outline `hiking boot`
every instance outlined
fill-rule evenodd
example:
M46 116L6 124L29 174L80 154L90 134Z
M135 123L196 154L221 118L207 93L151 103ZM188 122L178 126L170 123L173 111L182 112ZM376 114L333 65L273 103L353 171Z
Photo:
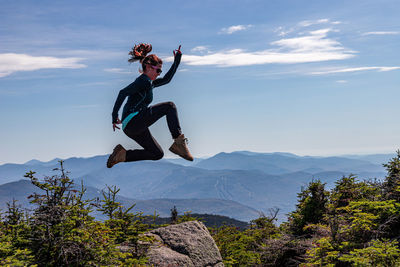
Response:
M193 161L193 157L190 153L187 146L187 138L185 138L183 134L180 134L175 140L174 138L174 142L169 149L172 153L176 154L185 159L189 161Z
M116 164L120 162L125 162L126 158L126 151L123 147L123 146L119 144L114 148L113 152L109 157L107 163L107 167L110 168Z

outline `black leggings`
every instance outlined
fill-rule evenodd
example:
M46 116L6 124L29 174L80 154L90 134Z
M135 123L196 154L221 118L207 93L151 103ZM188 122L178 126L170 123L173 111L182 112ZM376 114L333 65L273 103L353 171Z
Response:
M150 126L163 116L166 115L168 127L171 134L174 139L178 137L181 133L181 130L175 104L172 102L163 102L149 107L141 111L137 115L133 117L124 130L124 133L129 137L137 142L137 143L145 149L127 150L126 157L126 162L145 160L159 160L164 156L164 152L158 143L151 134L148 127Z

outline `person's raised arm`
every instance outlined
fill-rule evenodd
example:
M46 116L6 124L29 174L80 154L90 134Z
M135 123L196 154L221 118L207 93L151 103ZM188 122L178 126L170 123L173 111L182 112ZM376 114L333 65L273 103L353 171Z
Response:
M174 61L172 65L168 71L164 76L163 78L159 78L153 81L153 86L156 87L169 83L174 75L180 63L182 55L182 53L180 50L181 46L180 44L178 49L173 51L174 57Z

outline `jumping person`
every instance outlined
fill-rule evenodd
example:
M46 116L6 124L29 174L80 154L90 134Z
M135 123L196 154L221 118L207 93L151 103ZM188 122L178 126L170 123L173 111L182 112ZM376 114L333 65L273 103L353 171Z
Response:
M149 106L153 99L153 88L169 83L174 75L179 65L182 55L180 50L181 46L176 50L173 51L174 57L174 61L171 67L163 78L156 78L162 73L162 60L154 54L147 55L152 49L151 44L140 44L135 46L128 54L132 57L127 61L132 62L139 60L142 66L141 75L132 83L120 91L115 103L112 114L112 120L113 130L120 129L116 124L122 124L122 128L125 134L139 144L144 149L127 150L119 144L115 147L107 162L107 167L110 168L114 165L120 162L127 162L145 160L159 160L164 156L164 152L149 131L149 127L159 119L165 115L167 120L168 127L174 141L169 150L189 161L193 161L193 158L188 149L187 144L187 140L181 131L176 107L173 102L165 102ZM123 109L121 121L118 117L118 112L122 104L126 97L129 97Z

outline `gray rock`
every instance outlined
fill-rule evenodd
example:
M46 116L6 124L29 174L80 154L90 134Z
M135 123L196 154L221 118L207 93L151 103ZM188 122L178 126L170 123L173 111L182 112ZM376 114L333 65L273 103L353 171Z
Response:
M147 254L150 265L170 267L176 266L211 267L223 267L222 258L216 245L208 230L203 223L196 221L191 221L176 225L172 225L156 229L150 232L148 235L153 236L155 241L151 245Z
M194 266L191 260L188 256L178 253L167 247L163 246L154 246L156 247L151 247L147 255L149 259L148 261L148 265L153 266L174 267L183 266L188 267L192 267Z

